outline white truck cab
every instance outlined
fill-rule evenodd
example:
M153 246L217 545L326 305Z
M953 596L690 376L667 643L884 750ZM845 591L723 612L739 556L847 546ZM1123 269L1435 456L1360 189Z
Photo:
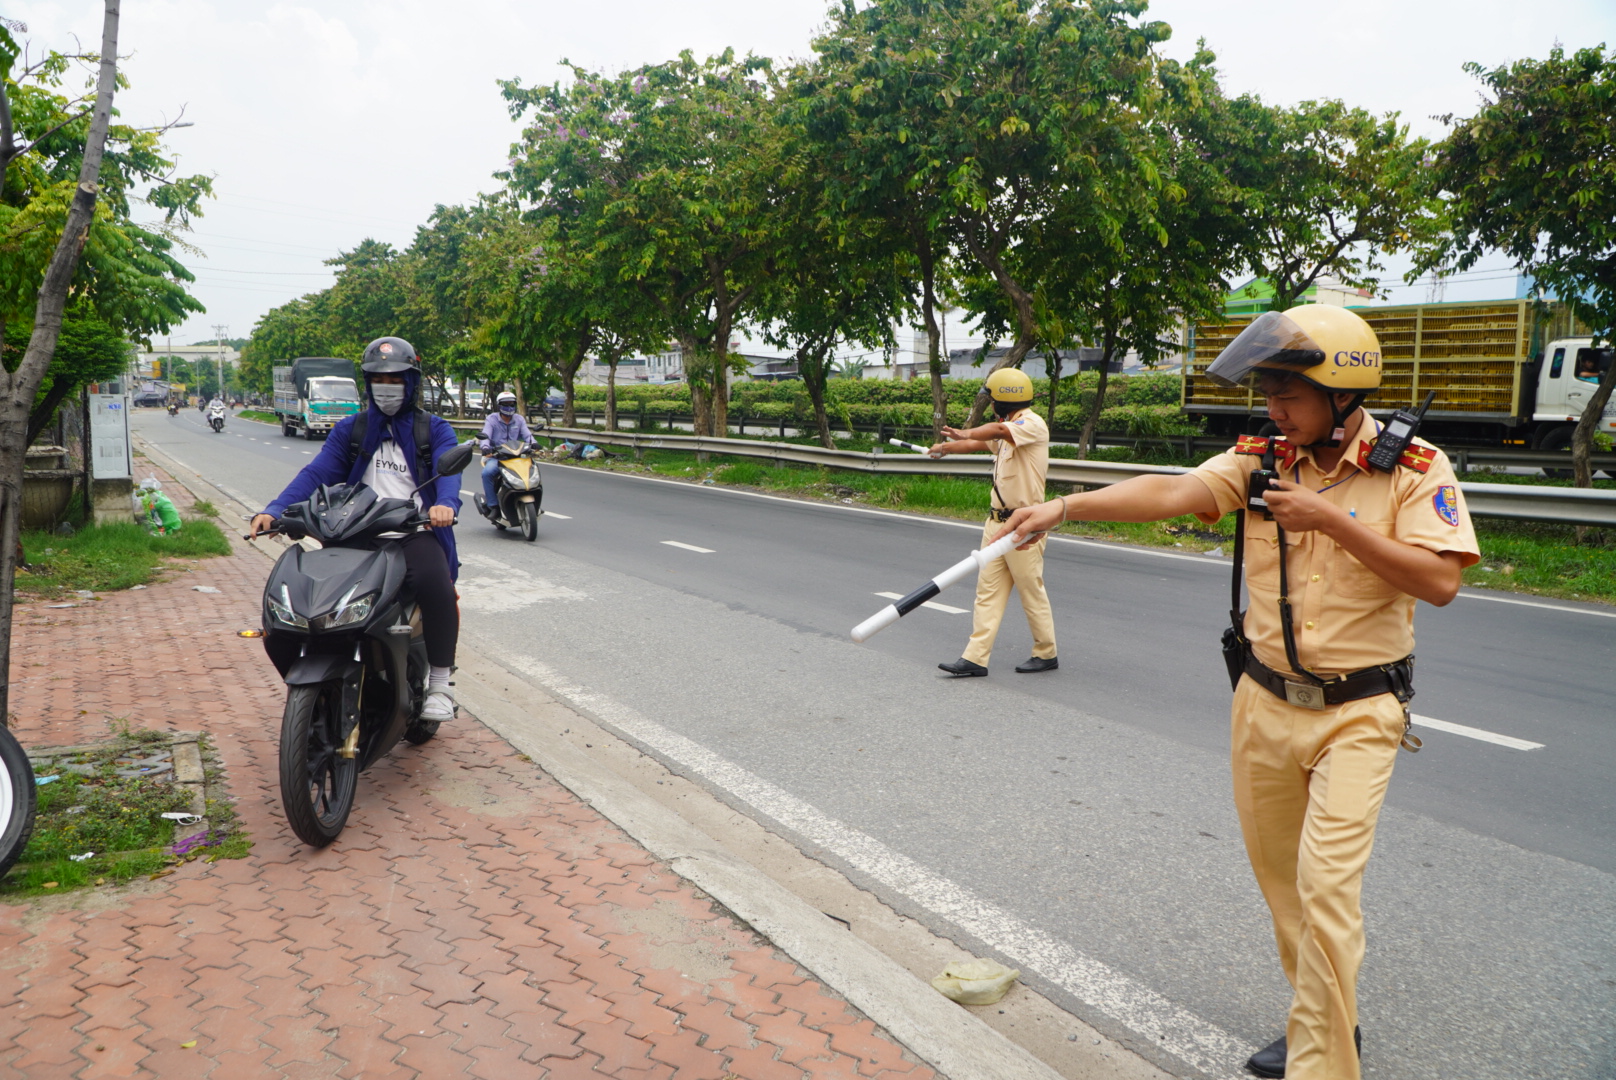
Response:
M1597 388L1601 376L1616 358L1616 347L1608 343L1597 348L1593 347L1591 337L1557 339L1547 346L1540 368L1533 421L1537 426L1536 447L1547 450L1561 450L1570 446L1571 432ZM1599 430L1616 434L1616 394L1612 394L1599 425Z

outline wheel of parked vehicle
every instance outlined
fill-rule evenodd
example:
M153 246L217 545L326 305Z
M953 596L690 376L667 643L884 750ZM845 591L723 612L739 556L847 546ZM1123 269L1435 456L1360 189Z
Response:
M325 847L341 833L353 805L357 779L357 758L342 758L340 711L342 689L340 681L330 681L314 686L301 685L289 687L283 719L279 757L281 796L288 821L297 836L312 847Z
M0 877L5 874L21 854L33 831L36 806L36 789L33 772L25 752L8 730L0 726Z
M1557 427L1544 434L1538 445L1538 449L1544 451L1569 452L1572 441L1572 429L1568 427ZM1554 468L1544 467L1543 472L1549 477L1562 479L1571 478L1574 474L1573 468Z
M532 502L525 502L521 506L521 519L523 534L526 540L530 542L536 540L538 528L538 506Z

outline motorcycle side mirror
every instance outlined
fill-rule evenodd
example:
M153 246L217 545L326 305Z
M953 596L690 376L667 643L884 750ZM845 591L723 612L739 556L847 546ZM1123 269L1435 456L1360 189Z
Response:
M469 465L477 450L476 440L469 440L444 453L438 460L437 471L438 476L448 476L462 473Z

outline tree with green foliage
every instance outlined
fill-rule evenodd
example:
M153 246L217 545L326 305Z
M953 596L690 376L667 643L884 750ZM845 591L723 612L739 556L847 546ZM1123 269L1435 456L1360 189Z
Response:
M40 385L29 417L27 439L30 445L52 421L61 405L75 397L88 384L119 378L128 370L132 349L124 334L99 317L87 302L81 300L64 312L61 330L51 362Z
M773 177L778 176L778 142L771 134L767 61L726 52L699 62L688 50L676 59L610 77L574 66L571 84L527 89L517 79L500 83L513 117L528 122L505 176L513 192L530 203L531 215L557 221L556 240L582 256L661 315L661 336L679 342L695 399L698 434L727 432L729 383L737 362L730 353L731 336L745 318L769 272L769 254L774 236Z
M1422 178L1430 147L1425 139L1410 139L1396 112L1379 117L1335 100L1305 101L1291 109L1269 105L1247 94L1221 105L1208 124L1208 138L1226 179L1236 190L1254 228L1247 247L1247 269L1273 284L1273 310L1294 307L1321 276L1330 275L1349 287L1377 290L1384 256L1414 248L1442 229L1436 204Z
M106 0L101 50L96 60L96 89L77 159L76 175L64 191L59 184L48 184L49 194L12 201L11 168L34 147L17 143L18 117L12 99L30 100L13 90L24 80L13 80L12 69L20 53L9 23L0 22L0 190L6 196L0 234L8 255L5 265L14 296L28 251L43 245L51 249L39 275L25 281L34 299L30 343L14 365L0 365L0 725L9 722L9 681L15 573L18 549L22 480L32 405L50 366L58 343L69 296L97 217L99 190L116 86L119 0ZM40 204L56 201L63 212L59 217ZM57 134L55 127L33 136L36 142ZM45 182L32 161L25 167ZM53 246L41 237L48 231L56 237ZM75 118L70 116L57 127L62 129Z
M1505 252L1520 269L1569 305L1606 342L1616 333L1616 153L1616 60L1603 45L1579 50L1570 56L1557 46L1545 60L1527 59L1488 70L1473 62L1464 69L1485 83L1490 95L1475 115L1458 121L1444 117L1454 128L1435 151L1432 184L1444 193L1451 233L1426 246L1414 274L1445 266L1461 271L1472 267L1489 249ZM1592 486L1592 440L1616 382L1616 363L1606 368L1573 434L1573 467L1577 486Z

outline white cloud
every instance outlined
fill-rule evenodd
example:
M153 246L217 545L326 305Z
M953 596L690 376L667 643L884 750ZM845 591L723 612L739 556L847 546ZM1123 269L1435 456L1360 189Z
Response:
M120 42L132 88L118 102L124 118L146 124L173 116L183 103L196 126L168 136L185 170L215 174L221 198L210 205L194 240L208 255L193 262L209 312L175 333L177 343L206 337L217 322L244 336L262 311L330 281L321 260L370 236L404 246L435 203L455 203L491 188L517 130L503 108L494 80L519 76L530 85L562 78L561 58L610 70L665 59L688 47L700 55L728 46L776 57L805 55L811 35L826 20L823 0L622 0L614 4L521 0L463 0L457 6L411 0L323 0L319 3L254 3L249 0L144 0L125 5ZM1428 115L1472 108L1477 88L1459 65L1544 55L1557 38L1571 48L1616 38L1616 7L1607 0L1544 0L1528 6L1500 1L1369 0L1331 6L1260 0L1225 5L1196 0L1157 0L1150 13L1175 27L1168 53L1184 57L1202 35L1219 55L1227 88L1285 102L1328 95L1379 111L1400 110L1419 133L1436 134ZM69 46L71 32L91 46L99 39L100 5L90 0L10 0L5 14L28 23L35 46Z

